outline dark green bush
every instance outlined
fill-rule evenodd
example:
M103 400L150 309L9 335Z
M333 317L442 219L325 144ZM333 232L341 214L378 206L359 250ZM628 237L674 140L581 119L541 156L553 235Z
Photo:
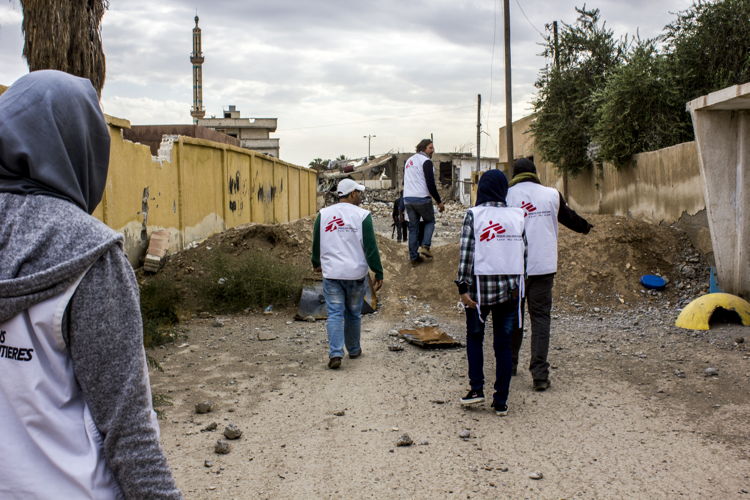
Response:
M173 341L175 337L174 326L178 323L177 308L181 300L179 292L176 286L170 279L163 277L159 277L147 280L141 287L140 292L141 311L143 322L144 343L145 347L155 347Z
M251 307L265 307L269 305L280 306L293 304L298 298L307 270L282 262L259 251L248 251L239 256L229 256L220 252L213 253L205 264L208 271L207 275L196 279L195 286L199 293L199 301L203 308L220 313L229 313L238 312Z

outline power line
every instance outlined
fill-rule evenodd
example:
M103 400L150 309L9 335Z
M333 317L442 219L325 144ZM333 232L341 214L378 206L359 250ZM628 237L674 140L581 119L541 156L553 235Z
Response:
M493 99L494 83L494 72L495 50L496 44L497 22L499 6L500 0L496 0L494 4L494 13L493 36L491 50L491 59L490 82L490 94L486 116L486 123L489 124Z
M540 31L537 28L531 21L525 12L519 1L520 0L515 0L515 2L519 8L523 16L531 27L540 35L545 42L547 40L544 34Z

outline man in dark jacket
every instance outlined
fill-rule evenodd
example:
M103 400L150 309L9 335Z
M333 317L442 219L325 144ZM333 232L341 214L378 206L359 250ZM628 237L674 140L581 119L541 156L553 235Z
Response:
M444 212L444 205L441 199L435 183L433 165L431 158L434 152L434 145L430 139L424 139L416 146L416 154L412 156L405 162L404 171L404 186L403 193L405 206L409 221L409 252L410 262L415 265L433 258L430 248L435 225L435 219L432 200L437 204L439 212ZM421 220L425 222L423 235L418 234Z
M523 208L525 215L525 225L528 244L528 261L526 287L526 300L528 304L531 323L531 356L529 368L532 374L534 391L543 391L550 387L548 355L550 332L550 314L552 303L553 280L557 269L557 252L558 222L578 233L588 234L593 226L568 207L562 195L556 189L542 186L533 161L524 158L516 161L513 167L513 176L507 198L508 206ZM513 347L513 374L516 373L519 354L523 338L523 326L514 330Z

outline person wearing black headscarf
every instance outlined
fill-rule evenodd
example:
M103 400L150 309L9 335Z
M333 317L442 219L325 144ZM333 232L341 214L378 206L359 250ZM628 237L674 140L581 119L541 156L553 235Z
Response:
M461 399L461 404L468 407L484 402L483 344L484 332L484 319L491 313L493 317L493 343L496 362L496 376L492 406L497 415L504 416L508 413L507 400L510 386L512 350L511 346L512 330L518 319L519 296L522 292L523 270L525 266L526 246L522 211L506 208L507 178L500 170L489 170L483 174L479 181L475 207L467 211L461 231L458 275L456 281L461 301L465 308L467 327L467 355L470 389L467 395ZM493 250L482 250L482 265L484 270L487 258L495 262L495 268L515 269L512 274L476 274L475 267L478 256L477 244L496 239ZM488 217L489 224L485 227L484 222ZM479 235L475 223L479 224Z
M109 130L96 93L89 80L47 69L22 76L0 98L0 417L5 433L0 461L0 498L181 498L161 448L153 409L145 356L137 283L122 247L122 236L91 216L102 199L108 172L110 144Z

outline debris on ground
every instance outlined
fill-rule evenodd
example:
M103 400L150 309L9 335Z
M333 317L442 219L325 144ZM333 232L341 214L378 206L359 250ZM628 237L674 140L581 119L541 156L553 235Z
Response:
M460 347L461 343L447 333L433 326L423 327L413 329L403 329L399 330L400 337L412 344L425 348L441 348Z
M200 402L195 405L195 412L198 414L203 414L211 412L213 409L213 403L209 401L202 401L204 402Z
M169 247L170 234L168 230L163 229L152 232L149 243L144 262L143 269L148 272L155 273L160 270L162 266Z
M413 441L411 437L407 434L402 434L396 443L396 446L401 447L407 447L413 445Z
M269 341L276 340L279 336L271 332L265 331L260 331L258 332L257 333L257 340L260 341Z
M224 428L223 434L227 439L232 440L238 439L242 435L242 431L236 424L230 423Z
M227 441L219 439L216 443L214 448L214 452L217 454L228 454L230 451L230 445Z
M322 320L327 318L327 311L323 289L323 281L313 281L312 283L305 285L302 289L298 303L298 309L294 319L308 321ZM373 287L372 279L369 277L369 284L365 289L365 295L362 310L362 314L369 314L376 311L378 306L378 299Z

